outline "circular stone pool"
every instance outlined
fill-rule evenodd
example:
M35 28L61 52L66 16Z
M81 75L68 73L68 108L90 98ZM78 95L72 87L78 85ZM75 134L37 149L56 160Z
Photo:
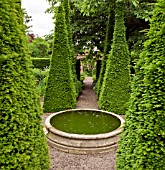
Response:
M110 112L100 110L90 109L72 109L74 110L69 110L53 113L49 116L47 118L45 122L46 130L47 131L46 135L48 139L49 144L54 147L60 150L71 153L84 154L90 154L107 152L115 148L119 139L118 134L121 133L124 120L120 116Z

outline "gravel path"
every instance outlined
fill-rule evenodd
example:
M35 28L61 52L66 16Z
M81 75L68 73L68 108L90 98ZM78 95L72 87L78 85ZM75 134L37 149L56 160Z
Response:
M51 166L50 170L115 170L116 160L116 149L118 148L114 148L110 153L98 154L91 154L85 155L79 154L81 155L76 154L72 154L63 152L49 146L50 156L51 162ZM86 77L84 81L84 88L81 95L79 96L76 109L77 108L85 108L98 109L97 100L97 98L92 88L93 79L90 77ZM43 115L43 120L45 120L45 118L49 115L48 113Z
M84 81L83 80L84 86L84 87L81 94L80 95L78 99L76 108L81 109L79 108L98 109L97 100L97 98L94 91L92 87L93 80L92 77L86 77Z

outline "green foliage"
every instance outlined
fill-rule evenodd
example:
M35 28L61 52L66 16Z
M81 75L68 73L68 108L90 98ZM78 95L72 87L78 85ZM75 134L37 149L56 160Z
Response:
M88 15L89 15L93 14L92 15L98 14L96 13L100 12L101 8L104 6L109 6L110 3L113 3L116 1L112 0L113 1L106 0L102 1L104 0L81 0L83 1L75 0L71 0L77 4L77 6L82 10L80 11ZM138 6L139 2L139 0L117 0L116 2L128 2L135 6ZM50 0L53 1L55 0Z
M106 34L104 48L104 55L108 54L111 49L111 46L113 38L114 26L115 10L115 1L113 1L113 2L109 7L109 11L107 23L106 28Z
M153 10L155 5L156 0L149 0L146 4L146 1L142 0L138 0L140 1L139 4L138 9L137 7L135 11L134 9L134 13L138 19L139 18L146 20L144 21L149 21L151 18L153 14Z
M50 66L50 58L32 58L32 63L34 68L43 69Z
M109 1L107 0L101 1L103 0L81 0L83 1L76 0L72 0L81 11L81 13L83 13L89 16L90 15L95 15L96 13L100 13L101 10L102 12L102 8L107 8L105 7L109 6Z
M86 76L85 73L80 73L80 81L83 82Z
M65 16L64 9L62 5L61 4L58 8L58 12L56 15L56 24L54 36L54 43L52 57L47 85L45 96L44 105L44 112L54 112L67 109L75 108L76 104L76 93L72 75L72 73L70 61L70 54L68 42L68 36L67 29L65 21Z
M153 17L152 18L148 35L148 40L144 44L144 49L140 56L140 59L136 65L136 72L132 86L132 92L130 100L130 104L128 112L126 114L126 121L119 145L117 157L117 169L120 170L136 169L143 170L164 170L165 168L164 164L165 160L165 149L164 145L165 137L165 125L164 127L165 118L164 114L165 108L165 55L165 50L164 46L165 38L165 0L159 0L155 8Z
M130 82L129 67L130 59L129 55L128 48L125 36L124 16L124 12L123 8L124 4L121 2L117 2L116 6L115 23L112 48L108 59L107 62L106 70L103 83L102 88L100 93L99 104L100 109L111 111L117 114L125 114L127 107L127 103L129 99L130 87Z
M71 21L73 29L73 39L75 47L75 52L78 53L82 50L84 46L89 48L96 47L101 51L103 52L104 44L103 42L105 38L106 26L106 22L108 17L108 13L107 6L105 6L101 8L102 10L95 15L93 16L94 15L87 16L82 13L81 12L79 8L78 9L74 3L71 7L72 11Z
M48 54L49 50L49 45L43 38L37 37L39 38L36 38L30 43L29 44L30 53L31 57L36 58L47 58L51 56Z
M85 46L89 47L93 46L97 46L97 47L102 53L104 50L104 42L106 35L106 24L108 19L109 11L109 7L113 6L115 4L115 0L103 0L70 0L71 12L71 23L72 27L74 44L75 48L75 52L76 54ZM149 28L149 24L148 19L151 14L149 13L153 11L153 5L155 0L131 0L127 0L125 11L125 17L127 32L127 39L134 34L134 32L148 28ZM54 8L54 4L58 1L56 0L49 0L53 6L52 8ZM142 15L145 8L145 16L141 16L141 13ZM51 13L52 11L54 12L55 11L51 9ZM139 1L139 5L137 5L138 3L137 2ZM146 15L148 12L149 16L147 15ZM135 36L137 36L136 33Z
M79 81L78 81L76 73L76 59L74 55L73 37L72 30L70 22L70 7L69 0L64 0L63 4L65 12L65 16L66 24L68 35L68 41L70 53L70 62L73 79L75 88L76 88L76 97L78 97L78 96L82 90L81 86L81 82Z
M80 59L76 61L76 72L77 78L80 82Z
M81 64L83 67L84 74L87 76L91 76L92 77L94 73L96 76L96 68L97 60L98 60L100 55L101 55L98 51L94 51L94 49L92 48L88 50L87 50L84 57L81 59Z
M1 22L0 31L0 58L4 58L0 66L0 119L1 123L0 130L0 169L3 170L44 170L49 169L49 162L48 149L41 121L41 109L39 100L39 96L37 94L35 86L34 77L32 73L30 56L27 55L28 51L27 45L27 41L25 33L25 27L23 24L23 13L21 9L21 2L19 1L16 2L12 0L1 0L0 5L0 18Z
M50 33L44 36L45 41L49 44L50 51L48 52L51 53L52 52L53 44L54 31L52 30L51 29Z
M33 71L33 73L36 79L37 87L37 88L39 92L40 96L44 96L46 88L46 86L48 78L49 73L49 69L45 69L43 70L36 68L34 68Z
M72 62L74 55L74 51L72 37L73 36L72 33L72 29L70 23L70 9L69 0L64 0L63 4L65 12L65 16L66 24L68 35L68 41L70 53L70 58Z
M101 70L101 63L102 61L101 60L97 60L97 62L96 62L96 68L93 69L93 73L95 73L96 81L98 80L99 77L100 71ZM93 75L94 75L94 74Z
M70 8L71 10L70 14L71 14L70 18L73 35L73 40L75 49L74 51L77 55L79 52L79 51L83 49L83 46L97 46L102 52L103 50L103 43L105 36L104 32L105 32L107 17L108 13L106 4L105 6L101 6L101 10L94 16L88 16L84 15L81 11L81 8L77 6L79 2L74 2L74 0L70 0ZM56 2L53 0L48 0L52 2L50 3L53 4ZM48 12L56 12L56 10L52 10L52 9ZM54 4L52 8L56 8L54 6Z
M30 24L28 23L32 21L32 16L29 16L26 10L27 9L23 9L24 15L24 23L26 27L26 33L30 33L31 32L30 27L31 29L32 25L28 25Z
M127 18L126 20L127 34L128 36L127 40L129 48L131 55L131 75L133 75L135 71L134 68L134 67L136 63L139 59L139 55L141 52L143 48L143 44L146 39L146 33L148 32L149 28L149 23L150 19L153 14L153 10L155 5L156 0L139 0L139 4L138 7L133 7L133 5L130 9L126 9L126 14Z
M130 55L131 53L130 58L131 56L130 71L131 77L133 77L135 73L135 71L134 67L137 62L139 59L140 54L144 47L143 44L146 39L146 35L144 31L142 32L135 31L133 35L130 35L129 40L128 38L128 43L130 47Z
M105 73L107 60L108 59L108 55L111 49L112 40L113 40L114 24L114 20L115 16L114 12L115 2L113 2L109 8L109 12L108 19L106 27L106 33L104 48L104 55L102 59L101 68L99 74L100 72L98 80L95 86L95 91L98 97L99 97L103 81Z

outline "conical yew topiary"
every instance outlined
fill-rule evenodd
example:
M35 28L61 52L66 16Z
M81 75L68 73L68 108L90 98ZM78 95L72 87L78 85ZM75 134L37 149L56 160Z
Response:
M51 62L49 75L47 85L44 102L44 112L53 112L74 108L76 107L76 93L74 84L73 79L71 66L70 61L70 53L68 41L68 36L67 29L65 21L65 17L64 8L62 4L58 7L58 11L56 14L56 21L55 25L54 41L52 57Z
M114 15L115 17L114 10L114 6L115 2L113 1L109 8L109 12L108 19L106 27L106 34L104 48L104 55L102 59L100 73L99 72L99 77L95 86L95 91L98 97L100 96L100 93L103 82L106 69L106 65L109 53L111 49L112 40L113 40L114 24Z
M64 0L63 3L65 14L65 18L66 24L68 35L68 42L70 54L70 62L71 68L74 84L76 91L76 96L77 98L79 94L82 90L82 85L80 81L79 82L76 74L76 59L74 55L75 55L74 52L73 37L72 29L70 21L70 7L69 0Z
M121 137L119 144L118 152L117 157L117 169L120 170L136 169L143 170L164 170L165 168L165 127L165 76L165 34L165 0L158 0L154 12L151 22L150 27L148 34L148 40L144 44L144 51L141 53L139 61L136 65L135 75L132 87L132 92L130 100L130 106L128 111L126 114L126 123L123 131Z
M115 17L115 23L113 39L112 48L106 64L106 71L104 77L103 83L101 89L99 100L99 105L100 109L104 110L111 111L117 114L125 114L127 107L127 103L129 99L130 95L130 82L129 67L130 59L129 54L128 47L125 36L124 15L124 4L121 0L116 2Z
M74 54L74 50L72 38L73 34L72 36L72 29L70 23L70 9L69 0L64 0L63 3L65 14L65 18L66 26L68 34L68 41L70 53L70 59L73 60Z
M27 54L27 40L25 34L25 27L23 24L23 14L21 8L21 2L18 0L17 1L11 0L1 0L0 5L0 18L1 22L0 31L0 98L0 170L24 170L45 170L49 169L49 161L48 148L46 143L46 139L44 134L41 122L41 110L38 93L36 91L36 85L34 81L31 65L31 61L29 56Z

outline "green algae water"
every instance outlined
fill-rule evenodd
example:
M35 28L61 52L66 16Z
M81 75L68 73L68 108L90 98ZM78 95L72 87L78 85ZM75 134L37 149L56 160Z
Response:
M52 117L50 121L51 125L55 128L61 131L69 133L78 134L90 135L91 134L98 134L107 133L115 130L119 127L121 123L119 119L116 117L110 114L102 112L85 110L80 110L82 111L69 111L58 114Z

